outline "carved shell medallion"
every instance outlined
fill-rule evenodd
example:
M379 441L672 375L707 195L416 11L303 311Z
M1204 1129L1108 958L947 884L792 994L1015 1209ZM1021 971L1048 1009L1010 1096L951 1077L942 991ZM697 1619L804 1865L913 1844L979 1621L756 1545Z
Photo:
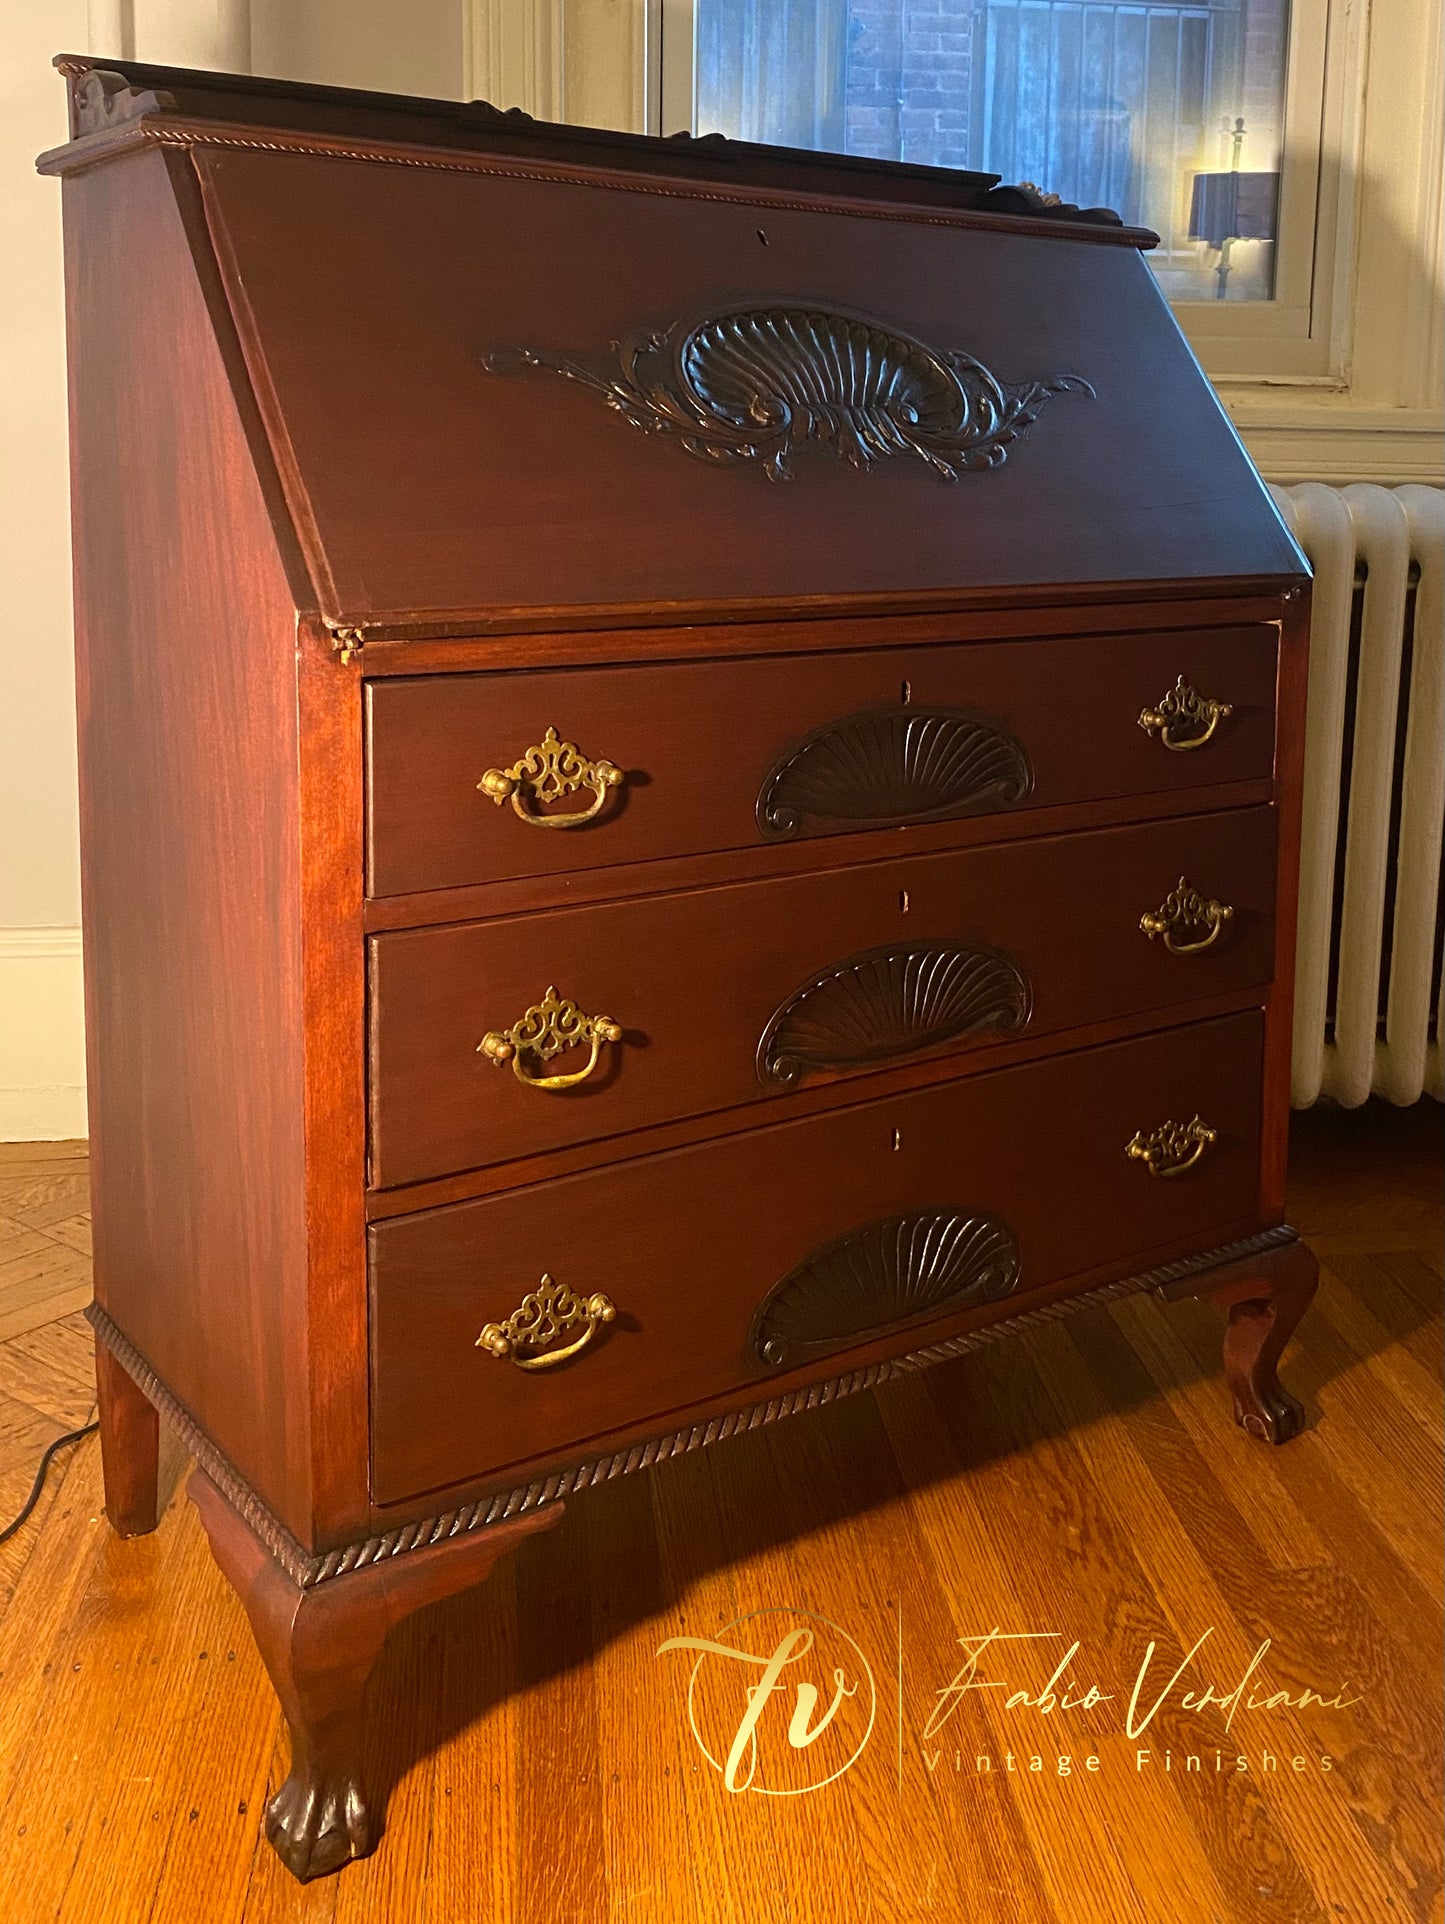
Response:
M983 718L951 711L903 708L873 710L824 725L803 739L777 762L762 784L755 812L759 830L770 839L789 837L808 825L816 830L834 822L886 826L953 818L1013 805L1026 798L1033 786L1032 770L1021 744L1001 725Z
M949 482L965 471L998 467L1050 397L1067 391L1094 397L1093 387L1080 377L1054 374L1009 385L965 351L937 351L898 329L868 317L811 305L786 303L725 311L614 343L619 368L615 373L529 347L498 348L481 355L489 372L514 373L529 368L549 372L588 387L640 431L673 435L687 454L712 463L758 463L772 481L791 478L794 453L807 442L827 448L860 472L882 459L911 455Z
M1016 1290L1021 1267L1016 1239L1008 1226L996 1218L949 1209L927 1209L878 1220L842 1235L811 1254L770 1291L755 1315L748 1339L749 1359L771 1369L790 1367L896 1327L975 1302L995 1301Z
M1032 1003L1029 983L1010 957L984 946L940 942L874 948L816 973L783 1003L764 1029L757 1052L757 1074L764 1083L791 1084L809 1069L858 1067L932 1049L974 1033L1019 1031L1027 1021Z

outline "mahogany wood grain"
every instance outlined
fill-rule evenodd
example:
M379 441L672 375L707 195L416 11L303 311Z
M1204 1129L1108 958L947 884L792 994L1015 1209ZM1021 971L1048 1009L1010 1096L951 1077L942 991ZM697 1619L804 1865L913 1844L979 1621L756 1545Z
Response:
M1086 644L1064 640L754 659L742 662L385 682L368 686L368 890L380 895L674 856L696 850L755 847L768 841L755 815L761 791L775 764L818 728L870 710L962 710L999 725L1019 741L1033 773L1030 793L996 812L1013 818L1032 808L1163 792L1193 799L1212 785L1264 777L1272 764L1276 631L1265 627L1100 637ZM486 769L510 767L550 728L591 758L608 758L628 775L594 820L571 831L540 830L477 791ZM1204 748L1172 753L1138 725L1141 711L1155 708L1180 675L1235 710ZM840 832L836 824L805 821L799 835Z
M815 875L868 862L896 862L915 855L1161 819L1178 814L1180 797L1165 791L1143 796L982 816L700 853L633 864L573 870L553 876L512 877L465 886L366 899L361 915L367 933L492 919L570 904L613 901L792 875ZM1273 795L1272 780L1217 784L1189 795L1190 813L1195 816L1270 803Z
M485 1580L500 1557L561 1520L562 1506L532 1512L456 1541L420 1550L402 1560L384 1560L308 1590L294 1585L202 1471L195 1471L188 1486L216 1559L246 1609L261 1656L279 1697L292 1740L291 1772L266 1807L266 1834L287 1869L304 1882L376 1849L384 1815L362 1782L362 1714L367 1682L388 1631L417 1609Z
M850 646L903 647L941 641L1107 634L1162 628L1238 625L1279 619L1280 596L1298 583L1295 573L1268 580L1256 578L1099 583L1073 583L1063 587L1022 584L1006 589L971 586L937 594L903 593L850 597L842 608L830 597L796 598L774 614L714 607L680 624L666 605L634 614L629 625L603 610L567 611L540 609L522 612L502 623L475 614L459 620L441 620L419 612L403 623L365 622L361 628L368 677L550 667L670 659L693 659L777 651L813 652L837 647L841 632Z
M298 764L293 602L161 152L65 181L88 1072L97 1298L297 1533L311 1530L307 1364L287 1328L306 1291L300 878L296 834Z
M158 1412L102 1343L95 1343L97 1408L104 1472L106 1514L118 1536L126 1538L147 1534L157 1526L159 1427Z
M1235 1421L1250 1433L1277 1445L1292 1439L1306 1423L1302 1403L1278 1382L1277 1366L1284 1349L1316 1293L1319 1270L1317 1259L1305 1244L1297 1242L1265 1256L1221 1266L1197 1287L1169 1286L1165 1295L1201 1294L1227 1311L1228 1320L1224 1343L1225 1376L1233 1396Z
M758 1053L769 1024L818 972L891 946L900 956L940 942L997 955L996 973L1022 988L1024 1004L996 991L975 1027L942 1046L951 1055L999 1041L998 1015L1006 1035L1073 1029L1121 1015L1137 1016L1269 981L1273 965L1274 822L1271 810L1250 810L873 865L828 874L373 938L369 963L372 1179L381 1186L410 1182L776 1096L788 1084L766 1072ZM563 1092L538 1091L477 1050L482 1034L515 1024L551 984L588 1014L613 1016L625 1032L586 1082ZM1140 930L1140 916L1160 907L1182 877L1234 910L1207 951L1178 956ZM923 1012L921 997L873 1000L867 966L859 966L834 1017L836 1043L844 1052L872 1017L880 1031ZM861 1075L917 1054L940 1054L937 1041L855 1068L805 1068L797 1086L835 1080L842 1096ZM574 1072L588 1060L584 1043L546 1063L521 1052L526 1075Z
M496 616L546 606L673 609L677 618L712 604L767 606L799 598L995 585L1280 575L1300 568L1298 554L1192 358L1145 263L1134 250L950 225L883 203L857 210L799 196L791 205L716 198L678 181L655 193L602 177L589 182L342 160L317 152L251 150L228 139L194 149L218 249L325 614L344 620L478 609ZM759 471L690 459L669 435L639 433L595 395L555 376L489 374L478 357L514 345L614 368L612 341L742 303L876 308L879 318L944 351L964 349L1009 382L1077 375L1096 392L1058 394L1003 465L947 483L915 458L890 457L866 477L811 449L794 483L772 486Z
M373 1222L572 1175L620 1160L667 1152L742 1131L825 1113L843 1101L896 1095L1009 1065L1042 1060L1056 1054L1108 1044L1151 1032L1158 1025L1152 1018L1115 1018L1051 1035L1023 1034L1000 1041L982 1041L955 1056L928 1057L874 1070L863 1089L837 1088L832 1081L809 1082L746 1106L663 1123L386 1190L372 1189L366 1197L367 1220ZM1170 1025L1200 1022L1260 1007L1259 988L1250 988L1180 1004L1169 1013Z
M1000 1317L1035 1289L1188 1233L1206 1244L1214 1229L1248 1214L1256 1188L1261 1028L1258 1016L1241 1016L875 1103L590 1175L372 1227L372 1487L379 1502L394 1501L523 1458L574 1447L649 1409L658 1417L714 1394L823 1377L849 1366L846 1348L786 1376L748 1359L747 1329L765 1294L809 1255L851 1229L912 1210L943 1209L1000 1219L1017 1237L1021 1268L1017 1292L995 1307ZM475 1346L482 1325L507 1318L545 1273L584 1297L603 1289L620 1314L571 1364L530 1372ZM1134 1132L1200 1114L1220 1135L1212 1150L1179 1180L1155 1178L1123 1152ZM894 1341L895 1349L934 1339L942 1324Z
M1311 590L1303 584L1284 600L1280 625L1275 770L1278 826L1274 975L1265 1022L1266 1123L1261 1144L1261 1210L1266 1216L1282 1210L1287 1175L1295 988L1295 953L1300 871L1300 835L1304 796Z
M687 1446L859 1387L926 1339L993 1337L1236 1246L1279 1247L1304 676L1302 563L1127 234L980 214L959 180L887 167L524 126L477 110L170 72L177 97L149 100L67 58L75 140L41 164L65 178L97 1327L206 1468L196 1493L292 1723L294 1763L269 1829L297 1873L321 1873L375 1841L360 1726L365 1681L389 1623L479 1577L500 1548L558 1513L521 1479L611 1474L586 1454ZM490 373L480 357L507 344L601 365L616 338L724 309L793 302L861 311L1018 382L1076 375L999 462L946 482L910 454L858 472L807 446L782 486L752 462L707 465L556 375ZM1034 1020L1019 1036L766 1093L753 1066L759 1028L815 971L886 943L902 921L927 937L1016 944L1033 980ZM811 731L871 708L916 716L929 707L988 717L1022 742L1030 780L1010 810L898 830L813 804L790 842L756 814L762 784ZM769 1291L832 1240L904 1211L998 1216L1021 1251L1017 1284L908 1296L885 1255L867 1266L866 1310L833 1324L837 1290L771 1347L753 1321ZM596 1095L539 1099L473 1054L544 988L552 966L634 1031ZM1228 1376L1250 1426L1281 1436L1296 1420L1274 1366L1308 1294L1304 1257L1222 1276ZM122 1725L46 1760L14 1720L10 1655L0 1696L1 1781L23 1751L58 1809L65 1771L117 1763L90 1836L148 1835L135 1813L189 1797L189 1755L146 1764ZM591 1713L547 1721L590 1785L521 1880L551 1914L585 1910L621 1811ZM549 725L628 775L588 830L538 830L477 792L482 773L520 758ZM565 1368L528 1373L474 1345L543 1275L615 1297L622 1315ZM119 1531L148 1529L156 1507L155 1415L105 1357L98 1366L108 1505ZM1190 867L1197 887L1240 900L1217 951L1177 960L1142 941L1138 921ZM1234 708L1206 748L1174 755L1137 726L1181 676ZM1219 1134L1199 1166L1169 1183L1124 1154L1132 1134L1199 1113ZM1357 1501L1382 1467L1352 1389L1322 1455ZM561 1548L532 1615L563 1662L588 1655ZM176 1676L175 1715L190 1727L209 1700L187 1630L172 1628L138 1659ZM878 1835L841 1808L824 1816L825 1851L876 1866ZM149 1888L161 1907L215 1894L181 1849ZM1028 1372L1006 1358L977 1401L1002 1435ZM1196 1865L1219 1909L1248 1891L1209 1832ZM114 1911L139 1914L145 1852L116 1868ZM393 1686L382 1741L426 1720ZM745 1543L768 1526L758 1503L719 1510ZM386 1192L367 1199L367 1093ZM116 1553L167 1571L165 1533ZM881 1579L859 1564L856 1603L879 1607ZM1027 1899L1058 1908L1042 1856ZM959 1874L949 1892L976 1910L983 1885ZM1012 1284L1003 1237L984 1278ZM1006 1833L1039 1847L1031 1808ZM1334 1356L1327 1330L1296 1354Z

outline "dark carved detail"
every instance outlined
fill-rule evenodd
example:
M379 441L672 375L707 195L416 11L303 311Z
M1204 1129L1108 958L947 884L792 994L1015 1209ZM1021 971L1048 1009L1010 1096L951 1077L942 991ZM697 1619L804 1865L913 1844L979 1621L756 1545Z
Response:
M528 347L501 348L482 355L484 367L499 374L536 368L581 383L640 431L674 434L687 454L714 463L758 462L771 480L790 479L792 457L803 442L816 441L861 471L880 458L912 454L950 482L965 470L997 467L1051 395L1072 391L1094 396L1091 385L1077 376L1050 376L1010 386L965 352L936 352L910 336L865 317L795 305L730 311L614 342L620 372L614 373Z
M145 113L172 110L177 106L174 96L164 91L135 90L123 75L106 69L91 69L73 78L72 85L74 132L77 137L107 131L136 119Z
M827 724L812 732L778 761L763 782L756 807L758 828L769 838L791 837L806 820L889 826L955 818L1014 805L1026 798L1033 786L1032 770L1022 745L1000 724L957 711L898 709L871 710Z
M307 1589L379 1562L461 1537L592 1487L878 1386L903 1374L950 1360L1077 1311L1150 1290L1161 1291L1183 1279L1296 1242L1297 1231L1281 1225L1250 1238L1033 1308L909 1353L798 1388L690 1426L550 1472L537 1479L329 1551L309 1553L277 1519L99 1305L93 1303L84 1311L96 1333L173 1429L208 1476L292 1580Z
M872 1222L833 1240L810 1255L769 1292L754 1317L747 1344L749 1359L771 1368L789 1367L893 1328L975 1302L997 1301L1016 1289L1020 1272L1017 1242L1006 1224L987 1216L935 1208Z
M986 211L1109 226L1122 226L1122 218L1115 210L1103 206L1085 207L1063 201L1058 194L1042 192L1034 183L1025 181L1014 185L996 185L983 195L980 204Z
M864 952L816 973L782 1004L764 1029L757 1051L757 1073L762 1082L791 1084L810 1068L853 1068L931 1049L973 1033L1020 1030L1027 1022L1031 1007L1031 988L1016 962L992 948L943 942L886 946Z

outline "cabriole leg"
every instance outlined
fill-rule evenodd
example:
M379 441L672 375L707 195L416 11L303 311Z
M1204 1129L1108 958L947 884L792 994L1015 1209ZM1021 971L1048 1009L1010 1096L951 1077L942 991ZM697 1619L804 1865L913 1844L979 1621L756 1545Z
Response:
M1319 1264L1305 1243L1297 1242L1169 1286L1159 1292L1167 1297L1201 1296L1228 1311L1224 1343L1224 1371L1234 1399L1236 1421L1250 1434L1278 1445L1291 1439L1305 1426L1304 1406L1278 1381L1277 1368L1282 1352L1316 1292Z
M266 1809L266 1835L284 1864L301 1881L322 1876L373 1850L381 1835L383 1811L369 1801L361 1776L363 1699L369 1677L389 1628L417 1609L483 1581L499 1558L526 1537L560 1520L561 1503L429 1547L378 1561L303 1589L286 1573L204 1473L197 1469L188 1485L218 1564L237 1592L284 1712L291 1737L291 1772Z

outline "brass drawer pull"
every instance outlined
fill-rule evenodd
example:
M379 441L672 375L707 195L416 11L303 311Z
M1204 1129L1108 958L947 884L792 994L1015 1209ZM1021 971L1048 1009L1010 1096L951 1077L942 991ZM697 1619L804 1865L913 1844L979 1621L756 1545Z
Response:
M479 1052L498 1065L510 1063L517 1079L531 1088L556 1091L572 1087L587 1079L597 1066L603 1045L619 1043L624 1031L609 1015L585 1015L571 999L559 997L554 986L549 986L543 999L506 1030L488 1032L477 1046ZM532 1057L545 1065L568 1048L589 1046L588 1063L578 1071L549 1075L530 1074L522 1064Z
M1201 747L1211 739L1220 721L1233 714L1232 705L1203 697L1180 674L1173 689L1166 694L1156 709L1144 709L1138 719L1138 725L1148 733L1157 733L1164 746L1172 751L1183 752Z
M1218 938L1224 923L1233 917L1233 906L1203 896L1182 876L1157 911L1147 912L1140 919L1139 927L1149 938L1162 937L1164 945L1172 954L1185 955L1198 953L1211 947ZM1181 932L1198 929L1208 930L1200 939L1191 940L1181 939Z
M475 1345L527 1371L551 1367L579 1353L590 1343L601 1325L615 1320L616 1308L608 1296L599 1291L584 1299L567 1286L558 1284L546 1273L535 1290L525 1296L520 1306L502 1323L489 1323L482 1328ZM561 1348L550 1347L557 1338L580 1326L582 1334Z
M609 791L623 786L625 773L608 759L589 760L572 742L560 740L554 728L548 727L541 743L528 749L509 769L487 769L477 787L499 807L509 799L517 816L530 825L551 829L571 829L594 818L603 807ZM565 814L534 813L534 804L547 805L579 790L591 790L594 799L587 809Z
M1146 1136L1138 1131L1123 1151L1129 1158L1144 1162L1151 1176L1167 1178L1179 1176L1196 1165L1209 1147L1218 1140L1218 1132L1204 1123L1197 1114L1187 1123L1165 1122Z

